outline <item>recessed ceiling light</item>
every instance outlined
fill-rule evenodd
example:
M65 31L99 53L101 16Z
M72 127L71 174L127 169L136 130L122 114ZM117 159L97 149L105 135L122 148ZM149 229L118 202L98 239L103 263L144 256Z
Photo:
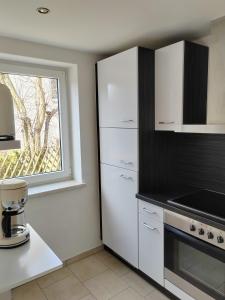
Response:
M40 7L38 8L37 9L38 13L43 14L48 14L50 11L51 10L45 7Z

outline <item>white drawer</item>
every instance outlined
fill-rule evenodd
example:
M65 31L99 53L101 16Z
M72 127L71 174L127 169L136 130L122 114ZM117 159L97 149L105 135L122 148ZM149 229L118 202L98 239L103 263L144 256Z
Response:
M103 163L127 169L134 171L138 171L138 164L137 160L138 154L138 133L137 129L132 129L110 128L100 128L100 145L101 163Z
M164 228L164 224L159 219L149 216L149 214L145 213L140 213L139 216L139 221L143 224L141 225L145 224L148 225L152 227L160 228L160 229Z
M145 215L150 219L154 219L159 221L162 222L163 222L163 208L160 207L144 201L140 200L139 201L139 213Z

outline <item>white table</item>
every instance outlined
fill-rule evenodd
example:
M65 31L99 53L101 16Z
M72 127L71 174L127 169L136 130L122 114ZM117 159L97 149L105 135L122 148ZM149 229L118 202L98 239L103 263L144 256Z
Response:
M11 299L11 289L26 283L49 273L62 267L62 263L60 260L43 240L29 224L30 234L30 241L23 245L17 248L9 249L0 249L0 300L6 300Z

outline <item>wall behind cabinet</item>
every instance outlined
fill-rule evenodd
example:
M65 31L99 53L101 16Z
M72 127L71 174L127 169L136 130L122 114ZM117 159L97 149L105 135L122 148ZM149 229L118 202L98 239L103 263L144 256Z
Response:
M209 66L208 89L208 123L225 123L225 69L225 18L224 18L217 21L212 24L211 31L210 35L204 37L197 41L202 44L208 45L210 49L209 54Z
M214 190L225 193L225 135L185 134L177 134L172 137L173 143L172 153L174 165L172 170L174 183L179 184L179 183L184 184L186 183L195 186Z
M151 193L162 193L170 191L175 192L184 186L192 186L209 189L225 193L225 135L197 134L186 134L167 132L154 132L151 137L153 147L151 161L151 167L147 168L148 172L148 179L146 179L146 186L140 185L140 192Z

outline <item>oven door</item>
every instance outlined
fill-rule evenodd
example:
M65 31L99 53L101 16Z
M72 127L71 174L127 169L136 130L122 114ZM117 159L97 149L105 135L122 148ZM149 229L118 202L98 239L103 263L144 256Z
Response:
M225 251L216 247L188 234L169 225L165 224L164 226L165 242L164 254L165 262L165 278L172 283L185 291L185 285L186 287L186 292L196 299L206 299L206 298L198 296L198 291L210 296L208 299L212 297L216 299L225 299Z

